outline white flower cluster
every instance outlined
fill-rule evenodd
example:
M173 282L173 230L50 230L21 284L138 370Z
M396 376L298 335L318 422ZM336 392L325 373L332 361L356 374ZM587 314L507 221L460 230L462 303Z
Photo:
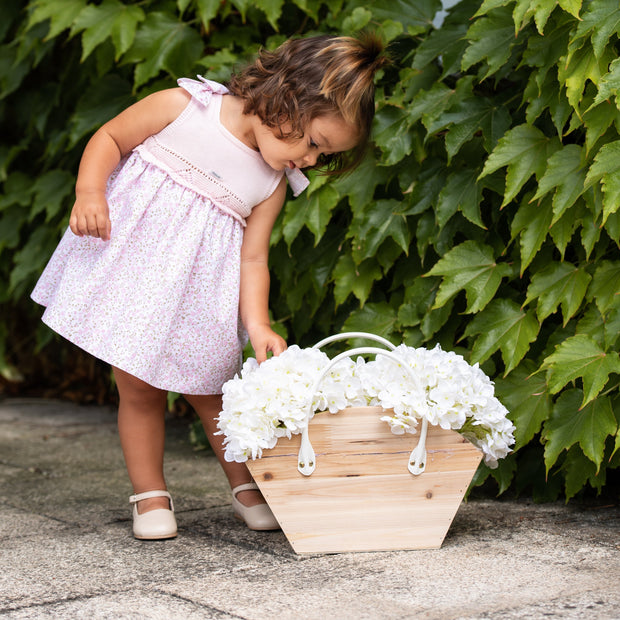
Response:
M494 385L477 364L472 366L456 353L443 351L438 344L434 349L414 348L401 345L393 351L413 372L418 381L413 382L409 371L385 356L379 356L359 371L360 378L366 390L366 394L385 409L393 409L394 414L381 418L389 423L393 433L414 432L419 420L427 419L430 424L460 432L483 452L486 465L496 468L498 459L505 457L514 443L514 426L507 416L508 411L494 395Z
M338 363L322 381L313 399L311 412L329 410L332 414L347 407L378 405L394 413L383 418L395 434L415 433L419 421L426 418L430 424L459 431L483 452L486 464L496 468L497 460L506 456L514 442L513 433L515 428L506 415L507 411L494 395L493 384L477 365L471 366L460 355L444 351L438 346L431 350L400 345L393 353L404 363L398 363L386 356L378 355L374 361L366 362L360 357L355 362L347 358ZM260 365L252 358L244 364L241 374L225 384L223 390L223 409L219 417L218 427L225 436L225 460L241 462L262 456L262 450L274 447L279 437L300 433L305 427L311 390L330 362L326 354L316 349L301 349L295 345Z

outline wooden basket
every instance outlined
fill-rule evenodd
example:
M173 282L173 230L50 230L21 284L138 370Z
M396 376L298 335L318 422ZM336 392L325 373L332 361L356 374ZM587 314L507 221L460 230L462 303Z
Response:
M263 452L262 458L248 461L248 467L296 554L440 548L445 536L482 457L481 452L457 432L424 425L418 434L395 435L381 418L387 413L380 407L347 408L336 414L318 413L311 419L304 435L295 435L289 440L281 438L275 448ZM339 359L364 351L355 349L333 359L330 369ZM363 335L355 333L338 336L327 340ZM307 456L309 434L312 438L311 456ZM373 348L374 353L390 354Z

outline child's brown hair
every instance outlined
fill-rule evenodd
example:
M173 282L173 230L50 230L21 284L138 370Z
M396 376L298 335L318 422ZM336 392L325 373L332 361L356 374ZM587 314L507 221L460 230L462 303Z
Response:
M281 138L301 138L308 123L318 116L336 114L359 129L358 145L348 154L339 153L322 157L316 166L332 172L340 172L351 169L361 160L369 135L374 112L374 76L376 71L387 62L380 39L370 33L358 38L324 35L289 40L273 51L262 50L255 62L231 78L229 86L231 93L245 99L244 113L257 115L266 126L279 130Z

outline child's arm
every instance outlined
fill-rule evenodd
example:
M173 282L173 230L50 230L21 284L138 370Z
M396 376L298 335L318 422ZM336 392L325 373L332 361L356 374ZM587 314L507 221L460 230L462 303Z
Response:
M240 295L240 312L242 321L248 333L259 364L266 359L268 350L277 356L286 349L286 342L270 328L268 301L270 280L268 266L269 241L273 226L284 202L286 191L286 182L284 177L273 194L266 200L255 207L247 220L241 252Z
M110 238L111 225L105 194L108 177L119 163L120 159L148 137L157 133L178 117L190 99L189 93L181 88L175 88L158 92L150 95L128 108L102 126L92 137L85 148L80 164L76 186L76 198L70 218L70 227L73 233L79 236L88 235L106 240Z

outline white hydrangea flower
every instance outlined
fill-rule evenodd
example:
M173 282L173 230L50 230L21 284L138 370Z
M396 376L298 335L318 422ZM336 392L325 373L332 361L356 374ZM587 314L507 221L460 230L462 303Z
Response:
M300 433L317 410L335 413L347 407L378 405L392 414L381 417L395 434L415 433L420 420L425 419L431 424L459 431L483 452L486 464L494 468L499 458L505 457L514 443L514 426L507 416L507 411L494 395L494 385L477 365L470 365L459 354L443 351L438 345L432 350L401 345L393 352L402 362L380 354L372 361L344 359L331 369L321 382L315 394L311 392L331 361L324 353L316 349L301 349L294 345L278 356L260 364L249 358L244 364L240 375L225 384L223 390L223 406L218 425L221 434L225 435L225 458L229 461L243 462L249 458L259 458L264 450L274 447L278 438Z

